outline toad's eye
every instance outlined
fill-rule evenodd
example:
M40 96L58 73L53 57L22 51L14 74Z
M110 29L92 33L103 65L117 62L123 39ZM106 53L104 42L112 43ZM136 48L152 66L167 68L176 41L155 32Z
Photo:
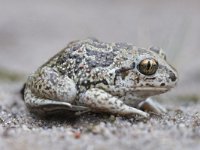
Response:
M158 68L158 63L155 59L149 58L142 60L137 67L138 67L138 69L142 74L147 75L151 75L155 74Z

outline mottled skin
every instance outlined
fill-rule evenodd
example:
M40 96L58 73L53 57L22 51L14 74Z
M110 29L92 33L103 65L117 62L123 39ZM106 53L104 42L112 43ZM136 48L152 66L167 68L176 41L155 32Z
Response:
M177 81L177 71L165 61L166 57L162 50L157 48L143 49L135 47L133 45L125 43L104 43L94 39L86 39L84 40L74 41L68 44L68 46L62 50L43 65L33 74L29 76L25 86L24 99L27 106L32 112L49 113L54 113L68 111L82 113L90 111L93 112L104 112L122 115L133 115L137 114L148 118L148 111L159 113L165 112L165 109L157 103L153 102L149 97L155 95L163 93L175 86Z

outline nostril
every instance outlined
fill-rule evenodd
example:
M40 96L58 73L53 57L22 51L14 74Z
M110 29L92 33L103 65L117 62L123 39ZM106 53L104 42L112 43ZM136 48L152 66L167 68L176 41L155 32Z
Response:
M175 82L177 78L176 75L171 71L170 70L169 77L171 80L172 81L174 82L174 80Z

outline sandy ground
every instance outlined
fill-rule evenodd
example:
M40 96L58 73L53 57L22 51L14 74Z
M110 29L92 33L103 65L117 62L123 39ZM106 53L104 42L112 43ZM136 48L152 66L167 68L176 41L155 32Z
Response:
M200 61L199 57L200 37L200 23L199 19L200 15L200 3L197 1L165 1L153 0L149 1L113 0L108 1L104 0L98 1L91 0L81 1L48 0L40 1L28 1L22 0L14 1L8 0L6 1L0 0L0 112L0 150L47 149L61 149L65 150L70 149L100 150L107 149L170 149L191 149L196 150L200 149L200 114L199 110L200 106L199 98L200 84ZM110 42L114 41L129 42L134 44L139 47L148 47L152 45L163 47L167 53L168 61L176 67L179 73L179 84L174 90L159 97L158 98L161 103L169 109L168 115L160 116L152 115L150 120L144 120L137 117L131 118L116 117L111 115L93 114L87 114L77 118L68 119L64 117L62 118L39 118L29 113L26 109L19 93L20 90L27 76L65 45L72 40L85 38L88 37L96 37L101 40Z
M3 150L36 150L34 149L42 150L46 149L49 150L60 149L65 150L69 149L84 150L96 150L125 149L129 150L138 149L151 149L175 150L183 149L181 150L189 149L198 150L200 146L200 115L199 111L200 107L199 103L194 101L189 103L187 102L179 102L164 104L168 109L168 114L162 116L152 115L150 119L147 120L137 117L126 118L103 114L86 114L76 118L67 119L67 117L56 117L40 118L29 113L25 107L18 92L20 85L19 83L15 84L4 84L0 89L1 106L0 107L0 149Z

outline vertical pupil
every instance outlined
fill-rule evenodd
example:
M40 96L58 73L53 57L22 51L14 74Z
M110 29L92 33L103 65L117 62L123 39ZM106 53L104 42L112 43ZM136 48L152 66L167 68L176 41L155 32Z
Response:
M149 62L148 60L147 69L148 70L149 70L151 66L150 60Z

